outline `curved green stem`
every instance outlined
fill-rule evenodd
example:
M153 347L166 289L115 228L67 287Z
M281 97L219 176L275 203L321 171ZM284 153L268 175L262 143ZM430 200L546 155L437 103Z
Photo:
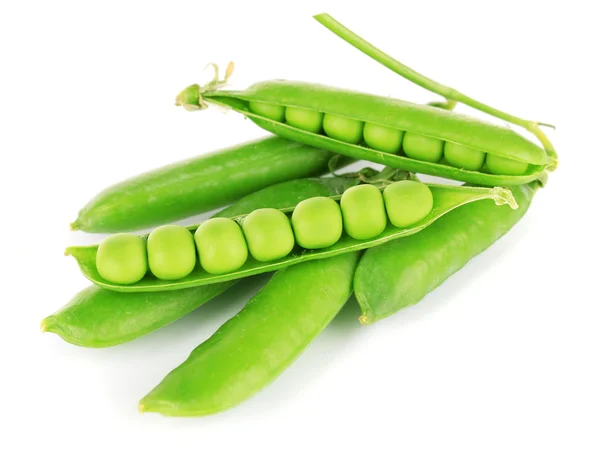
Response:
M423 75L398 61L371 44L350 30L326 13L322 13L314 16L316 20L336 35L381 64L403 77L416 84L447 99L448 103L459 102L508 122L522 127L535 135L542 144L550 157L554 159L554 169L558 162L556 151L544 132L539 127L541 123L522 119L482 103L454 89L439 83Z

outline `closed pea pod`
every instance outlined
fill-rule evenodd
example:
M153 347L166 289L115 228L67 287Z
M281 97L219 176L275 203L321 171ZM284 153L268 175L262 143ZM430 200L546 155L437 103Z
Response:
M267 386L293 362L338 313L352 292L352 279L360 253L355 252L286 268L276 273L266 286L233 318L226 323L212 336L193 351L184 363L172 371L148 394L140 402L139 407L141 412L155 412L170 416L200 416L213 414L235 406Z
M69 303L42 321L41 326L43 331L55 333L69 343L86 347L105 347L125 343L158 329L180 318L233 286L237 280L168 291L140 292L121 292L104 289L93 285L81 291ZM349 177L329 177L325 178L308 178L289 181L271 186L244 197L229 207L217 213L214 217L230 217L251 212L259 208L270 207L292 207L302 200L310 197L338 195L348 188L360 183L359 178Z
M444 216L424 230L405 240L392 241L384 246L370 249L365 252L357 269L354 281L355 294L362 310L361 324L373 323L394 313L403 308L417 303L477 255L489 247L513 227L526 213L537 189L543 184L539 180L527 184L510 188L519 205L517 210L500 208L483 201L468 204Z
M295 179L321 175L329 171L329 163L334 153L314 148L279 137L271 136L177 162L142 174L113 185L99 193L80 210L76 221L71 224L72 228L88 232L101 232L105 233L135 230L158 225L192 216L230 204L243 197L271 185ZM347 165L348 161L336 161L333 165L337 168Z

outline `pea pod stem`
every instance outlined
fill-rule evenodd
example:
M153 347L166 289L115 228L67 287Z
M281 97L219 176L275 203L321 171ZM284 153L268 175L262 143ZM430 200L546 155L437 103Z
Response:
M523 119L492 107L476 100L454 89L435 81L416 71L395 59L362 38L339 22L327 13L322 13L314 16L317 21L339 37L360 51L399 75L416 84L447 99L447 104L451 105L452 102L460 102L473 108L524 128L536 136L548 154L553 159L552 170L557 167L558 161L556 151L551 142L539 126L548 124Z

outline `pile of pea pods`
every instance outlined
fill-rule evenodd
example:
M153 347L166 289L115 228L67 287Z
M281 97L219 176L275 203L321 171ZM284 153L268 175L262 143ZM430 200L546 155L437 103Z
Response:
M76 295L68 304L42 321L42 330L55 333L71 344L87 347L106 347L126 343L177 320L235 285L245 277L271 272L271 279L240 311L197 348L140 401L139 410L173 416L199 416L213 414L235 406L267 386L301 354L354 294L361 308L360 324L371 324L408 306L413 305L510 230L526 213L537 190L545 185L548 173L558 166L557 154L539 123L522 119L493 108L417 73L364 40L325 13L314 18L349 44L405 78L443 97L445 101L424 105L312 83L281 80L259 82L239 92L224 89L234 69L230 63L221 79L216 65L214 78L204 85L194 84L180 92L175 103L193 112L215 105L227 107L274 135L190 159L139 175L105 189L82 208L71 228L92 233L112 233L98 245L68 247L66 251L93 284ZM509 128L453 112L460 102L531 132L535 142ZM178 226L174 221L226 206L223 210L196 226ZM446 185L421 182L417 174L449 178L461 183ZM357 160L370 161L372 166L344 174L337 171ZM155 228L144 236L131 233L149 227Z

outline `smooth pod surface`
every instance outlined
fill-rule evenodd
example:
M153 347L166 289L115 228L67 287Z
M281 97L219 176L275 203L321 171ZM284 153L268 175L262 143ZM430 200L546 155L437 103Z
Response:
M109 187L97 195L80 210L77 220L72 225L73 229L96 233L137 230L185 218L227 205L244 196L274 184L300 178L315 176L328 172L328 162L334 154L279 137L272 136L185 160L133 177Z
M92 348L113 346L128 342L160 328L186 315L228 289L236 283L236 281L227 282L175 291L147 292L129 294L105 289L92 285L81 291L70 300L64 307L42 320L41 331L55 333L67 342L75 345Z
M41 326L44 331L56 333L67 342L87 347L104 347L124 343L151 332L180 318L234 285L237 281L229 281L215 284L163 292L139 293L127 293L108 290L92 286L81 291L67 305L43 320ZM245 197L215 215L215 217L230 217L242 214L247 214L259 208L282 207L292 207L300 201L310 197L338 195L348 188L361 183L357 178L345 177L311 178L299 179L270 186Z
M202 416L216 413L237 405L268 385L290 365L309 345L337 314L352 293L352 279L360 254L355 252L331 258L310 262L287 268L276 273L266 286L233 318L227 322L212 336L193 351L185 362L168 374L161 383L140 401L139 409L143 412L155 412L169 416Z
M499 207L488 201L473 202L447 214L427 228L408 239L395 240L381 247L377 247L367 250L362 258L354 278L355 294L362 310L361 322L367 325L392 314L405 307L415 304L460 269L471 259L486 249L507 232L524 216L540 183L536 182L510 188L519 205L517 211L506 207Z
M305 250L297 247L286 257L270 262L262 262L249 258L240 269L230 273L219 275L211 275L197 266L192 273L183 279L171 281L162 280L147 276L134 285L119 285L107 281L99 275L95 262L96 246L69 247L65 252L76 259L83 274L100 287L126 292L145 291L157 291L186 288L236 279L267 272L275 271L298 263L335 256L349 252L362 250L386 243L395 239L412 235L423 229L445 214L463 205L482 199L492 199L499 204L516 205L510 191L503 188L488 188L464 187L430 184L429 187L433 196L433 208L427 216L416 224L406 228L397 228L390 224L386 228L380 235L372 239L362 241L353 239L344 233L339 241L330 247L312 250ZM235 219L243 220L244 214ZM293 208L283 209L279 210L293 211ZM193 225L189 230L196 230Z
M513 185L529 182L539 177L552 162L547 153L539 146L507 127L489 123L444 109L363 93L298 81L274 80L258 83L243 91L221 91L209 92L202 95L205 100L230 107L246 116L261 127L280 136L351 157L380 163L395 168L444 177L481 185ZM455 167L446 163L427 162L400 155L372 149L362 144L357 145L299 129L281 122L272 121L249 110L249 101L259 101L314 110L334 115L374 124L406 132L459 144L475 150L511 159L519 160L531 165L522 175L496 175L480 171L473 171Z

